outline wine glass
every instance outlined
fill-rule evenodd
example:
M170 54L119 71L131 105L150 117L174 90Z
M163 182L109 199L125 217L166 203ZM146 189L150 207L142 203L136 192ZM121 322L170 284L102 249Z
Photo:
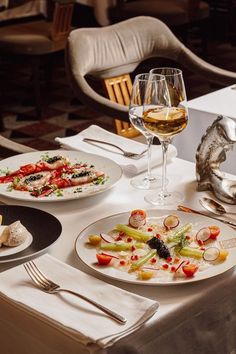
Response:
M147 130L160 139L163 154L162 173L162 185L161 189L157 194L153 193L145 196L145 200L151 204L164 206L167 205L175 204L183 200L183 195L180 193L175 191L171 192L167 190L166 183L166 167L168 146L173 136L180 133L187 125L188 117L187 102L184 82L182 72L180 69L172 68L155 68L150 71L150 79L147 88L147 98L143 116L143 122ZM157 84L155 81L159 80L157 75L164 75L168 92L167 94L163 88L163 96L162 105L160 105L161 99L160 94L160 90L157 90ZM169 107L167 98L165 97L168 93L169 99Z
M152 174L151 169L151 148L153 143L154 135L149 132L144 125L141 118L143 114L143 108L146 89L149 77L149 73L144 73L135 76L134 82L131 94L129 109L129 117L130 121L135 128L145 136L147 144L147 172L145 176L139 176L131 179L130 183L134 188L149 190L156 189L161 186L161 178Z

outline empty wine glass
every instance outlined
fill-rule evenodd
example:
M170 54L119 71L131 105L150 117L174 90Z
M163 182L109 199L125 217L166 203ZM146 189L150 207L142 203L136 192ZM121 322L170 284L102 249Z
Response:
M185 87L181 70L174 68L157 68L150 71L150 77L146 94L146 103L142 120L144 125L149 132L158 137L161 143L163 155L162 172L162 185L161 190L157 193L153 193L145 196L145 200L150 203L156 205L168 205L175 204L182 200L184 196L180 193L175 191L171 192L167 190L166 183L166 166L168 146L173 136L180 133L187 125L188 118L187 103L185 89ZM164 75L166 84L164 86L160 81L159 76ZM168 95L170 99L166 99Z
M130 121L135 128L145 136L147 144L147 173L144 177L140 176L131 179L131 185L136 188L141 189L151 190L152 189L156 189L161 186L161 178L152 174L151 169L151 148L153 143L154 135L149 132L144 125L141 118L143 114L143 108L146 89L149 77L149 73L145 73L134 76L135 78L131 94L129 110L129 117Z

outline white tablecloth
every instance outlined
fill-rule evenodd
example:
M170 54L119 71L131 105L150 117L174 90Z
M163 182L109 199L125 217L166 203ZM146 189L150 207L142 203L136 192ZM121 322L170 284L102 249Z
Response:
M152 353L165 354L234 354L236 350L236 303L235 299L236 287L236 271L231 270L224 274L208 280L196 283L177 286L150 287L143 285L133 285L105 279L111 283L133 292L159 301L160 306L155 316L140 330L124 338L108 349L99 352L99 354L148 354ZM82 200L59 203L40 204L36 203L30 205L52 213L61 221L63 228L62 236L56 244L48 252L55 257L71 265L87 272L91 272L80 263L74 251L74 242L80 231L89 224L108 215L138 208L150 209L150 206L142 199L147 192L135 190L130 186L128 177L123 176L120 182L113 188L105 193ZM88 354L87 349L73 339L58 327L38 319L26 311L21 310L15 305L0 299L0 337L1 353L8 354L23 354L27 353L42 354ZM195 173L193 164L176 158L168 167L169 188L174 188L185 193L185 205L200 209L198 198L206 193L196 193ZM0 264L1 272L14 264ZM160 174L160 167L155 171ZM236 206L231 209L236 211ZM232 229L232 235L236 233Z
M179 157L189 161L195 162L195 156L197 148L201 141L201 137L205 134L207 128L211 125L218 115L224 115L236 120L236 90L231 88L235 86L231 86L225 88L189 101L188 103L189 111L189 120L187 128L180 134L173 139L173 143L177 148ZM235 162L236 156L236 146L234 150L227 152L227 160L221 165L221 169L226 172L232 173L236 176L236 166Z

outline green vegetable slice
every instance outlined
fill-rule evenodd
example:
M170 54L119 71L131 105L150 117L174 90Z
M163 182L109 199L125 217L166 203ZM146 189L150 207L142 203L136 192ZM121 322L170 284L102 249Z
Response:
M145 255L141 258L135 262L133 262L129 270L129 272L132 272L136 270L146 263L149 261L147 260L149 260L155 256L156 256L156 250L152 250L150 251Z
M123 231L127 236L131 236L132 237L136 240L142 242L146 242L151 238L153 237L153 233L149 232L146 232L139 230L134 229L126 225L122 224L119 224L116 226L116 230L121 231Z

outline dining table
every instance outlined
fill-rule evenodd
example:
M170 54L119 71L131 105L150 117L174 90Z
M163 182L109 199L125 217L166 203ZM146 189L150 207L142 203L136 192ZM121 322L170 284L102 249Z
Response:
M144 282L140 285L106 277L86 266L78 257L75 248L76 239L82 230L99 219L115 214L135 209L154 210L158 213L163 208L148 204L143 200L147 191L134 189L130 184L130 177L127 173L123 173L122 177L111 189L99 194L80 199L51 203L39 203L12 199L1 196L1 203L34 207L52 214L61 222L62 232L59 240L44 252L67 264L107 283L141 296L159 302L159 307L155 314L139 329L122 337L111 345L103 348L96 346L92 349L76 340L76 336L72 336L69 328L62 328L57 323L53 323L29 310L6 298L0 294L0 341L1 353L8 354L21 354L26 353L43 354L86 354L91 352L102 354L148 354L152 353L165 354L200 354L236 354L236 303L235 299L236 285L236 270L232 268L222 274L200 281L176 285L160 285L156 284L149 286ZM210 192L197 192L197 186L194 163L175 157L167 165L169 183L167 188L181 191L184 196L183 204L194 209L202 210L199 201L200 197L210 195ZM25 260L10 262L0 264L0 275L25 261ZM154 168L155 174L161 174L161 165ZM177 204L164 209L171 209L173 214L177 208ZM235 237L235 229L230 228L230 237ZM236 211L236 206L230 206L230 211Z

